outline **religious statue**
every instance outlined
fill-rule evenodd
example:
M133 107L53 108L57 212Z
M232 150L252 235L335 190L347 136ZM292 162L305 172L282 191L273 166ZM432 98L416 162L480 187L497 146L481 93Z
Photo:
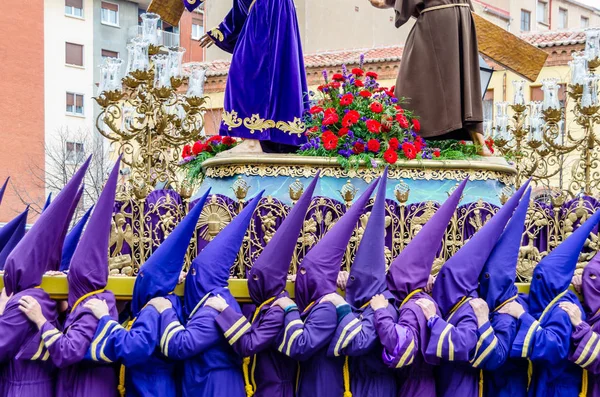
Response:
M483 136L483 104L481 93L478 46L475 24L471 13L473 10L471 0L370 0L371 4L378 8L395 8L395 27L403 26L412 16L417 20L406 41L396 87L396 96L410 101L408 107L421 118L421 136L430 139L448 139L471 140L480 147L481 155L491 156Z
M220 25L207 33L200 41L201 46L208 47L214 43L222 50L233 54L225 92L223 118L220 128L220 135L244 138L243 142L227 153L248 152L295 152L298 146L306 142L305 129L302 116L307 108L307 85L303 57L296 12L293 0L234 0L233 7ZM200 2L185 0L184 3L191 12Z

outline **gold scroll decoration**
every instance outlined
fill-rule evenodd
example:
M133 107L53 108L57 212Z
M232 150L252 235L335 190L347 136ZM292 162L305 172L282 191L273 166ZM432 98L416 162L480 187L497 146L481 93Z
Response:
M478 43L478 48L480 52L502 65L531 81L535 81L545 64L548 54L544 51L530 44L502 28L473 13L476 28Z
M152 0L147 10L148 12L152 12L160 15L161 19L169 24L174 26L178 26L181 18L183 14L185 8L182 0Z

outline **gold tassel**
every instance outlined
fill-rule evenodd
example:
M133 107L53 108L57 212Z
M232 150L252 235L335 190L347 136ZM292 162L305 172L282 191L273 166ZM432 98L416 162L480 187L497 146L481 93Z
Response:
M245 390L247 397L252 397L254 393L253 387L250 383L249 378L249 371L250 357L244 357L243 360L243 368L242 366L245 385Z
M533 372L533 368L531 360L528 360L528 379L527 390L529 390L531 384Z
M343 397L352 397L352 394L350 388L350 384L349 363L349 358L350 357L346 356L343 368L343 372L344 392Z
M582 387L579 397L585 397L587 396L588 382L588 374L587 370L584 369L583 371L582 378Z
M479 397L483 397L484 376L483 370L480 370L479 376L480 374L479 385Z

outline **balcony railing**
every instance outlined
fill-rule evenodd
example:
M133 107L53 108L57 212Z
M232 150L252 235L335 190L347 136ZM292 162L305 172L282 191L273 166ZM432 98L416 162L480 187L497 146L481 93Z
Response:
M179 33L175 33L158 30L159 42L158 44L167 47L176 47L180 45L180 37ZM130 40L136 37L142 37L142 26L133 26L129 28L128 35Z

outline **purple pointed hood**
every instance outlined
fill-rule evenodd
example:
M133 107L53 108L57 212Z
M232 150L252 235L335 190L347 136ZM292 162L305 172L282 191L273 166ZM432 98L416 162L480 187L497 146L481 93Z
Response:
M0 231L0 270L4 270L5 263L8 256L25 235L27 220L29 205L24 211L4 226ZM9 230L11 234L8 235ZM7 237L6 241L4 237Z
M468 179L465 179L428 221L394 260L391 265L387 277L387 285L392 294L402 302L413 290L426 287L434 261L441 246L448 225L460 201Z
M173 292L177 285L188 249L200 216L210 192L210 187L207 192L203 195L189 212L178 224L141 267L135 281L131 304L131 310L135 317L149 301L156 297L164 297Z
M438 305L443 316L447 316L451 309L465 296L476 296L478 287L479 276L484 265L505 228L528 185L528 180L485 225L466 242L442 267L437 277L431 295Z
M88 224L78 244L72 257L67 278L69 287L68 298L69 307L72 307L77 300L88 293L105 288L108 280L108 262L109 242L115 197L121 159L119 157L99 197L94 210L89 219Z
M205 295L221 288L227 287L231 269L238 255L251 219L264 191L262 191L249 202L248 202L243 210L208 243L192 262L186 278L184 293L185 309L188 316Z
M356 201L352 206L305 256L300 265L296 276L295 289L295 299L301 312L311 303L316 301L325 295L337 291L337 278L346 249L360 216L364 211L365 207L379 180L378 177Z
M9 295L40 285L44 273L50 269L58 268L64 237L63 232L67 230L70 220L70 210L78 190L91 160L91 156L74 175L53 201L50 206L39 218L8 256L5 266L4 281L6 291Z
M61 262L59 270L65 272L69 269L71 260L78 244L86 224L94 207L93 204L86 212L78 222L71 230L67 235L64 241L62 252Z
M529 301L529 313L537 319L554 298L568 288L571 283L578 259L587 239L600 220L600 211L597 211L590 217L560 244L538 263L533 272L533 277L530 284Z
M272 238L257 259L248 273L248 285L250 296L256 304L260 304L269 299L276 296L285 289L289 268L295 251L299 235L303 227L307 211L319 178L319 172L315 177L277 230Z
M582 280L583 305L587 312L588 318L597 315L600 310L600 254L596 254L592 260L587 264L583 271Z
M42 213L48 208L51 203L52 199L52 193L51 191L48 195L43 208L42 209Z
M515 282L516 276L516 269L522 238L525 228L525 222L530 199L531 189L530 187L524 195L513 215L485 264L479 279L479 296L486 301L491 312L509 299L514 297L518 292Z
M359 308L369 302L374 295L384 292L386 288L385 230L385 205L388 170L386 166L377 189L376 198L354 260L352 264L346 288L346 300L352 307Z
M2 202L2 200L8 184L10 177L8 177L5 181L3 185L0 188L0 205Z

